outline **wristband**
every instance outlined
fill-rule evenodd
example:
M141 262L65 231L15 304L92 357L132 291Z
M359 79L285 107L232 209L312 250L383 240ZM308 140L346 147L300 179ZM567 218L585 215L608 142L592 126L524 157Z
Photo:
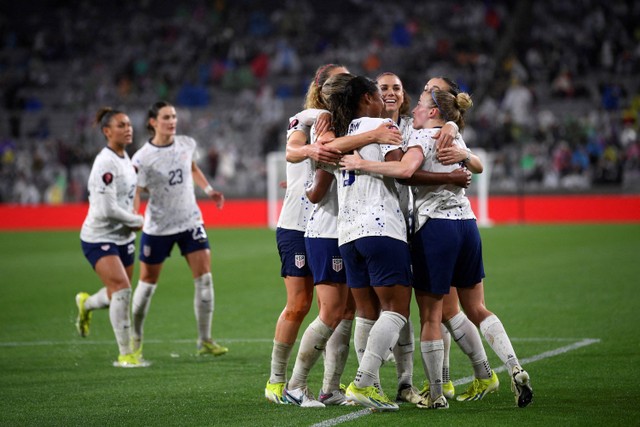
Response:
M207 195L211 192L214 191L213 187L211 185L207 185L207 186L204 190L204 191Z

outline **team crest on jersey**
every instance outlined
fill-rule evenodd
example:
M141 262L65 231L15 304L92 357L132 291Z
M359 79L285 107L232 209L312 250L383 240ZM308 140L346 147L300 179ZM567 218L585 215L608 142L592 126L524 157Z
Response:
M107 185L111 184L113 181L113 174L109 172L106 172L102 177L102 181Z
M298 119L294 119L290 121L288 129L290 130L294 128L299 124L299 120Z
M143 248L143 254L147 257L149 257L151 254L151 247L148 245L144 245Z
M110 245L109 244L105 244L101 246L101 249L104 251L108 251L110 249Z
M304 254L296 254L295 257L295 266L299 268L303 268L304 267L306 262Z
M332 261L332 267L335 272L339 272L342 271L343 267L343 262L342 258L333 258Z

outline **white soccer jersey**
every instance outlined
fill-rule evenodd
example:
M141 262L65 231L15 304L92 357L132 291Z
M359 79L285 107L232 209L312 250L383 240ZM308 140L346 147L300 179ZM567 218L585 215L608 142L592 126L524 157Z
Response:
M132 160L134 165L138 170L138 186L147 189L149 193L149 198L145 214L144 232L151 235L169 235L195 228L203 223L201 212L196 202L192 172L192 163L197 161L196 142L193 138L182 135L176 135L172 144L165 146L157 146L148 141L134 155Z
M278 220L277 227L290 230L305 231L307 223L312 211L313 205L306 196L305 190L313 181L314 168L311 159L306 159L297 163L286 162L286 180L287 186L280 215ZM287 134L287 140L293 132L298 131L305 133L308 143L310 139L310 130L311 126L301 122L295 116L290 119L289 128Z
M136 175L135 170L129 157L126 152L122 158L109 148L105 146L97 156L93 164L88 181L89 201L89 210L81 229L80 236L83 241L91 243L111 242L120 246L135 239L135 234L130 227L136 228L142 226L143 217L133 213L133 201L136 184Z
M420 229L429 218L435 218L455 220L476 219L463 188L451 184L446 185L415 186L414 195L416 219L416 230ZM426 171L447 173L459 168L461 164L443 165L436 160L435 145L436 141L432 136L441 129L428 129L414 130L408 146L420 145L423 151L424 159L421 169ZM454 144L466 148L466 144L460 136L454 140Z
M373 236L386 236L407 242L405 219L398 198L398 192L395 180L378 174L360 173L341 171L337 169L336 174L339 201L338 230L339 245L364 237ZM373 130L385 122L393 124L391 119L365 118L354 119L349 126L349 136ZM400 147L374 143L365 146L357 150L362 158L377 161L383 161L386 154L390 151Z
M314 238L338 238L337 224L338 206L338 199L336 181L334 178L329 188L321 201L313 205L313 209L306 228L305 237ZM321 169L331 174L334 174L338 166L322 163L316 165L316 169ZM315 128L312 128L311 135L311 140L315 142Z
M399 202L407 223L409 227L413 222L413 201L411 191L409 186L400 184L396 182L398 193ZM398 124L399 130L402 136L402 143L401 147L403 152L407 151L408 146L411 135L413 132L413 118L406 116L401 116Z

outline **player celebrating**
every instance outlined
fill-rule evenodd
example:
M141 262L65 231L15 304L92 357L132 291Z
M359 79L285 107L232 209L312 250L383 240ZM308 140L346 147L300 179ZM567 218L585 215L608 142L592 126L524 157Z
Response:
M130 315L131 279L134 265L135 249L135 231L142 227L143 217L133 212L133 202L136 183L136 173L125 148L133 142L133 130L128 116L120 111L105 107L96 114L96 122L107 141L107 146L97 155L90 173L88 184L89 196L89 210L82 227L80 235L83 252L104 285L99 291L91 296L85 292L81 292L76 295L78 314L76 325L80 336L85 337L89 334L92 311L109 307L109 316L119 349L119 355L114 367L140 367L148 365L132 352L130 337Z
M148 128L153 136L133 155L133 163L138 171L138 185L135 202L139 203L140 194L145 191L150 193L140 245L140 277L134 293L132 306L134 350L142 355L143 326L152 297L156 289L163 263L170 254L174 244L178 245L192 273L195 288L194 297L194 308L198 331L197 354L219 356L227 353L228 349L212 340L211 327L214 308L214 290L210 264L210 247L202 217L194 192L194 182L214 201L219 209L223 207L224 195L211 187L203 173L197 165L196 141L190 137L176 134L177 118L176 110L171 104L161 101L152 105L148 113Z

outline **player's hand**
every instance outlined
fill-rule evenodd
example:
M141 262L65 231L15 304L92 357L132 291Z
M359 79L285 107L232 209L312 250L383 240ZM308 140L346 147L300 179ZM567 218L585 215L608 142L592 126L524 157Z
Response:
M467 188L470 186L472 179L472 173L468 169L464 168L459 168L449 173L453 184L462 188Z
M444 124L446 125L433 135L436 140L435 146L436 150L452 146L455 139L457 135L457 132L453 126Z
M317 143L307 145L307 149L308 157L318 162L337 164L342 154L340 151L332 147Z
M319 114L316 120L314 125L315 129L317 135L322 135L331 129L332 124L331 121L331 114L326 112Z
M360 169L361 165L360 160L361 162L362 158L356 151L352 154L346 155L342 157L339 164L341 170L350 171L355 171Z
M439 162L444 165L450 165L462 162L467 158L468 152L466 149L458 146L453 145L448 147L440 149L436 151L436 157Z
M218 209L222 209L223 208L225 199L223 193L212 189L207 192L207 195L213 200L214 200Z
M383 123L374 130L376 136L375 138L376 142L385 144L394 145L402 145L402 136L397 126L393 125L389 125L389 123Z

